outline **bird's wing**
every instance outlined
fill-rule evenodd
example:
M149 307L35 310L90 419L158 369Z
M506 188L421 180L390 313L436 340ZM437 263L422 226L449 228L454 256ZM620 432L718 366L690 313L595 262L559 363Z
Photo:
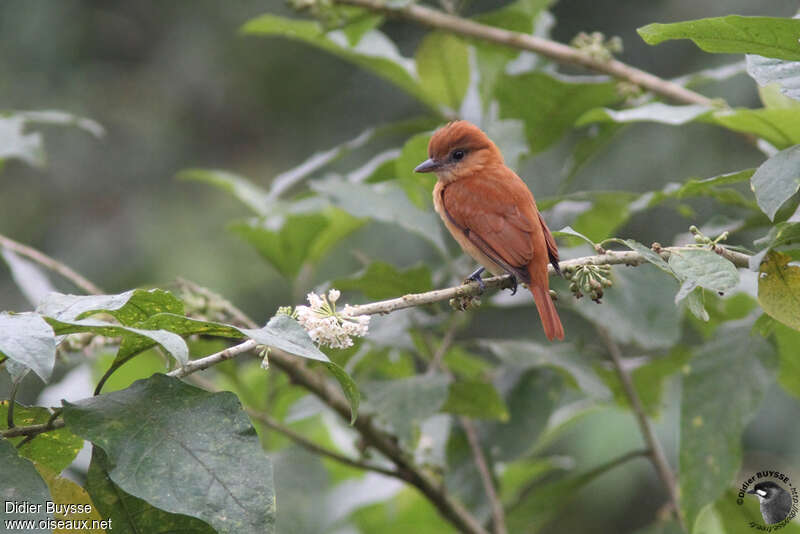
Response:
M540 212L537 209L537 213L540 224L543 231L548 252L548 259L555 269L556 273L561 274L559 263L559 257L557 245L553 236L546 224Z
M442 203L448 217L457 226L463 230L468 238L489 257L503 267L510 266L525 273L522 280L528 279L526 267L534 257L534 242L532 235L541 234L542 225L536 213L532 195L520 178L511 172L511 176L490 177L486 176L463 178L446 186L442 192Z

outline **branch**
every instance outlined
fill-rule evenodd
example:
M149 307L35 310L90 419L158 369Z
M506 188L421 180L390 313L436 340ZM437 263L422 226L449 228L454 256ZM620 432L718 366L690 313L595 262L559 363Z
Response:
M28 426L19 426L6 430L0 432L0 437L5 438L10 438L24 436L32 437L47 431L59 429L65 426L64 419L55 419L47 423L30 425Z
M101 289L72 269L66 265L56 260L33 248L22 244L0 234L0 247L6 248L22 256L26 257L60 275L88 294L98 295L104 293Z
M464 430L474 459L479 472L480 478L490 504L495 534L507 534L503 504L495 488L493 478L482 450L474 423L466 417L462 416L458 418Z
M399 310L447 300L454 298L476 296L483 293L476 282L470 282L457 286L423 293L411 294L392 299L360 305L351 306L352 315L360 315L387 314ZM559 265L562 272L583 265L610 265L623 264L631 266L637 266L648 262L646 257L636 251L606 251L602 254L561 261ZM750 256L717 245L714 250L719 254L730 261L737 267L748 268ZM498 288L503 289L512 287L510 275L503 275L484 279L485 288ZM672 252L678 252L684 250L697 250L697 247L690 247L675 247L659 248L659 254L666 260ZM548 268L551 276L556 272L550 264Z
M621 349L602 326L596 328L606 344L616 373L623 387L624 392L630 403L638 423L641 432L649 451L649 457L668 492L670 500L676 516L684 532L686 528L679 504L679 498L676 480L667 460L666 456L645 412L640 398L635 388L630 375L623 366Z
M334 0L334 3L351 5L413 21L421 25L448 31L460 35L471 37L521 50L531 51L564 64L578 66L609 75L617 79L627 81L654 93L675 101L688 104L713 105L713 100L673 82L668 81L614 59L605 61L597 59L578 49L547 39L482 24L421 5L412 3L401 7L393 7L381 0Z

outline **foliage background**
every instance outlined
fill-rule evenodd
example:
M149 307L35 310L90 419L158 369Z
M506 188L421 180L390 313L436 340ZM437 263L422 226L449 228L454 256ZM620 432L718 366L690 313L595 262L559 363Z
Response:
M47 168L39 169L8 160L0 178L0 227L4 233L61 259L111 293L143 285L166 285L180 275L217 290L257 318L268 318L278 306L300 302L306 290L324 281L348 276L362 267L353 249L404 267L435 258L423 241L383 225L369 224L343 240L306 281L293 288L249 246L226 231L226 223L244 215L241 205L211 188L173 178L187 166L229 169L267 187L273 176L304 161L311 153L351 139L369 126L419 115L420 105L392 85L337 58L293 41L237 35L241 23L265 12L294 15L285 4L273 2L85 2L64 0L56 3L11 1L0 4L0 60L6 74L0 81L0 101L6 109L61 109L98 120L108 132L101 141L71 129L46 128ZM735 133L703 124L673 127L647 123L630 126L576 176L573 190L623 190L642 192L661 189L667 182L715 175L761 164L763 155ZM730 56L705 54L688 42L671 42L651 48L633 30L653 21L668 22L736 13L791 17L797 7L796 1L629 1L607 2L562 0L551 9L557 20L552 37L565 43L582 30L622 36L626 48L619 59L667 78L731 62ZM648 524L666 497L649 463L637 460L607 473L580 489L567 512L549 524L550 532L630 532ZM796 419L797 404L781 388L773 387L744 433L744 473L752 466L769 466L800 474L800 427L785 423ZM547 449L551 454L572 457L580 472L642 445L635 423L627 411L611 406L594 411ZM669 243L691 223L708 221L721 208L711 200L692 203L694 217L678 218L672 208L656 208L633 218L615 233L645 242ZM570 144L569 140L522 162L520 170L539 199L557 193ZM475 318L469 334L501 337L525 331L533 321L531 309L509 321L507 309L488 309ZM675 466L679 383L668 381L656 428ZM744 74L702 90L726 98L732 106L760 107L754 83ZM299 452L289 448L277 459L278 495L283 484L301 489L317 483L313 474L289 470ZM382 29L410 56L425 32L409 23L389 21ZM29 307L7 276L0 277L1 309L22 310ZM30 378L18 400L33 404L43 386ZM379 511L387 520L406 517L402 498ZM305 511L283 499L287 524ZM501 4L475 1L466 12L481 12ZM0 373L0 394L6 399L7 376ZM69 371L73 363L58 365L57 377ZM330 511L344 505L334 500L326 502ZM748 245L745 233L735 241Z

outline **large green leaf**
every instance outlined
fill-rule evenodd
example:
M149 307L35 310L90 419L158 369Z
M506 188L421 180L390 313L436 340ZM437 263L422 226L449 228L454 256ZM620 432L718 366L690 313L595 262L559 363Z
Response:
M93 295L83 296L52 293L37 307L37 311L42 315L67 322L77 319L81 319L97 313L106 313L111 315L123 325L134 325L157 313L170 313L182 315L184 310L182 301L167 291L159 289L146 290L137 289L114 295Z
M378 300L390 298L412 293L424 292L432 289L432 282L430 269L424 263L401 271L392 265L384 262L373 262L366 269L355 276L348 278L335 280L331 285L341 290L356 290L361 292L369 298Z
M723 17L710 18L667 24L654 23L640 28L636 31L648 44L655 45L667 40L676 39L691 39L704 51L716 53L753 54L795 61L800 59L800 44L797 39L800 34L800 20L786 18L764 17L747 17L731 15Z
M111 519L114 531L134 533L172 534L178 532L189 532L201 534L212 534L217 532L206 523L194 517L166 512L126 492L116 485L108 473L114 468L108 464L108 458L101 448L94 446L87 476L86 487L94 504L105 519Z
M295 320L287 315L278 315L270 319L266 326L258 329L240 329L240 331L260 344L277 348L298 356L315 360L326 362L330 361L326 355L319 350L303 327Z
M468 381L456 381L450 385L448 397L442 408L444 412L462 415L474 418L487 419L494 419L506 422L509 418L509 413L504 401L492 384L479 380L472 380Z
M330 198L340 207L355 217L368 217L379 221L398 225L428 240L443 253L447 251L442 232L442 224L434 212L421 210L411 203L403 191L395 185L382 183L373 185L350 183L335 178L316 182L311 185L314 190Z
M771 157L758 168L751 179L751 185L756 197L758 204L772 221L779 208L790 198L795 194L800 186L800 146L795 146L777 153Z
M800 267L791 264L791 256L775 251L769 251L759 269L758 290L758 297L759 303L766 313L782 323L800 331Z
M249 35L279 36L304 42L338 56L372 72L393 83L424 103L436 108L438 105L421 86L416 75L416 67L413 60L401 56L394 43L378 30L371 30L365 33L355 46L351 45L345 33L339 30L326 33L321 24L315 21L292 19L266 14L248 21L242 28L242 32Z
M38 523L39 520L52 518L52 515L43 513L45 502L52 500L47 486L36 470L33 463L23 457L19 456L15 448L8 440L0 438L0 463L3 467L3 475L0 479L0 499L6 503L16 502L20 503L25 502L35 505L41 505L42 512L27 513L31 508L21 509L15 506L14 511L7 511L4 506L2 517L4 521L11 520L32 520ZM51 532L50 529L41 528L25 529L25 532Z
M155 375L149 379L137 381L127 389L72 403L64 401L64 419L69 429L103 449L108 456L108 477L122 490L167 511L196 517L211 524L218 532L274 532L275 506L271 464L260 445L257 435L235 395L227 392L210 393L163 375Z
M99 523L104 520L84 488L67 478L60 477L57 472L44 465L36 463L35 467L47 485L54 504L66 507L65 513L55 512L55 519L62 521L72 521L72 525L82 525L82 521L88 521L87 528L81 528L82 534L106 534L106 530L116 527L112 522ZM53 530L58 534L66 533L70 530L57 528ZM91 528L90 525L98 525L98 528Z
M747 423L757 410L765 393L774 380L774 349L759 336L751 336L749 325L732 324L720 330L715 339L701 347L690 362L683 381L681 405L679 472L681 506L689 526L693 525L700 510L707 504L716 500L732 482L740 467L741 455L741 435Z
M680 335L680 311L673 303L673 297L678 289L676 280L665 276L654 266L644 265L634 269L623 267L614 267L612 278L614 285L606 290L601 304L597 304L586 298L581 299L574 304L574 309L588 320L605 328L613 338L622 343L634 343L644 348L669 348L676 343Z
M704 248L693 248L673 252L669 258L669 266L682 282L682 286L675 300L679 301L697 286L720 293L728 292L737 286L739 282L739 275L735 266L729 261L714 251Z
M500 106L500 117L505 118L518 118L523 120L531 151L535 153L546 149L559 140L574 124L576 120L588 110L608 105L620 101L615 82L608 81L604 78L588 83L585 78L574 79L537 72L532 72L516 76L505 76L500 79L496 91L496 96Z
M800 399L800 354L798 354L797 347L800 346L800 332L794 329L788 327L780 323L775 322L773 330L777 343L779 358L779 362L778 381L784 390L796 397Z
M18 451L21 455L37 463L48 467L58 474L71 464L83 446L83 440L65 428L61 428L40 434L36 438L22 446ZM14 410L14 421L16 426L24 426L47 423L51 417L51 412L47 408L33 406L29 407L16 403ZM0 401L0 429L7 429L8 400ZM17 445L25 438L20 437L8 439L12 444Z
M747 54L746 58L748 74L757 81L758 84L763 87L775 84L779 87L779 92L795 101L800 100L800 61L787 61L779 59Z
M422 87L431 99L455 110L459 109L468 87L470 79L470 69L467 45L460 38L451 33L439 32L431 32L424 37L417 50L415 55L417 70Z
M35 307L50 293L56 290L45 273L42 266L21 256L12 250L7 248L0 247L0 257L4 260L8 267L15 283L27 300L31 304Z
M12 314L5 312L0 312L0 354L32 370L46 383L49 379L55 363L56 350L55 335L53 329L40 315L33 313Z
M365 391L368 403L376 418L389 424L395 430L395 434L406 444L413 444L415 426L423 420L439 411L447 399L450 380L447 376L439 374L417 376L391 381L371 382L363 385L361 389Z

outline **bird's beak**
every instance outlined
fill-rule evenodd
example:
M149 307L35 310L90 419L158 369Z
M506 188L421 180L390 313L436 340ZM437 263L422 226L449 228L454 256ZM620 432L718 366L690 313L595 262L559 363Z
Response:
M440 164L431 158L424 161L417 166L414 170L415 172L422 173L433 172L437 170L440 166Z

